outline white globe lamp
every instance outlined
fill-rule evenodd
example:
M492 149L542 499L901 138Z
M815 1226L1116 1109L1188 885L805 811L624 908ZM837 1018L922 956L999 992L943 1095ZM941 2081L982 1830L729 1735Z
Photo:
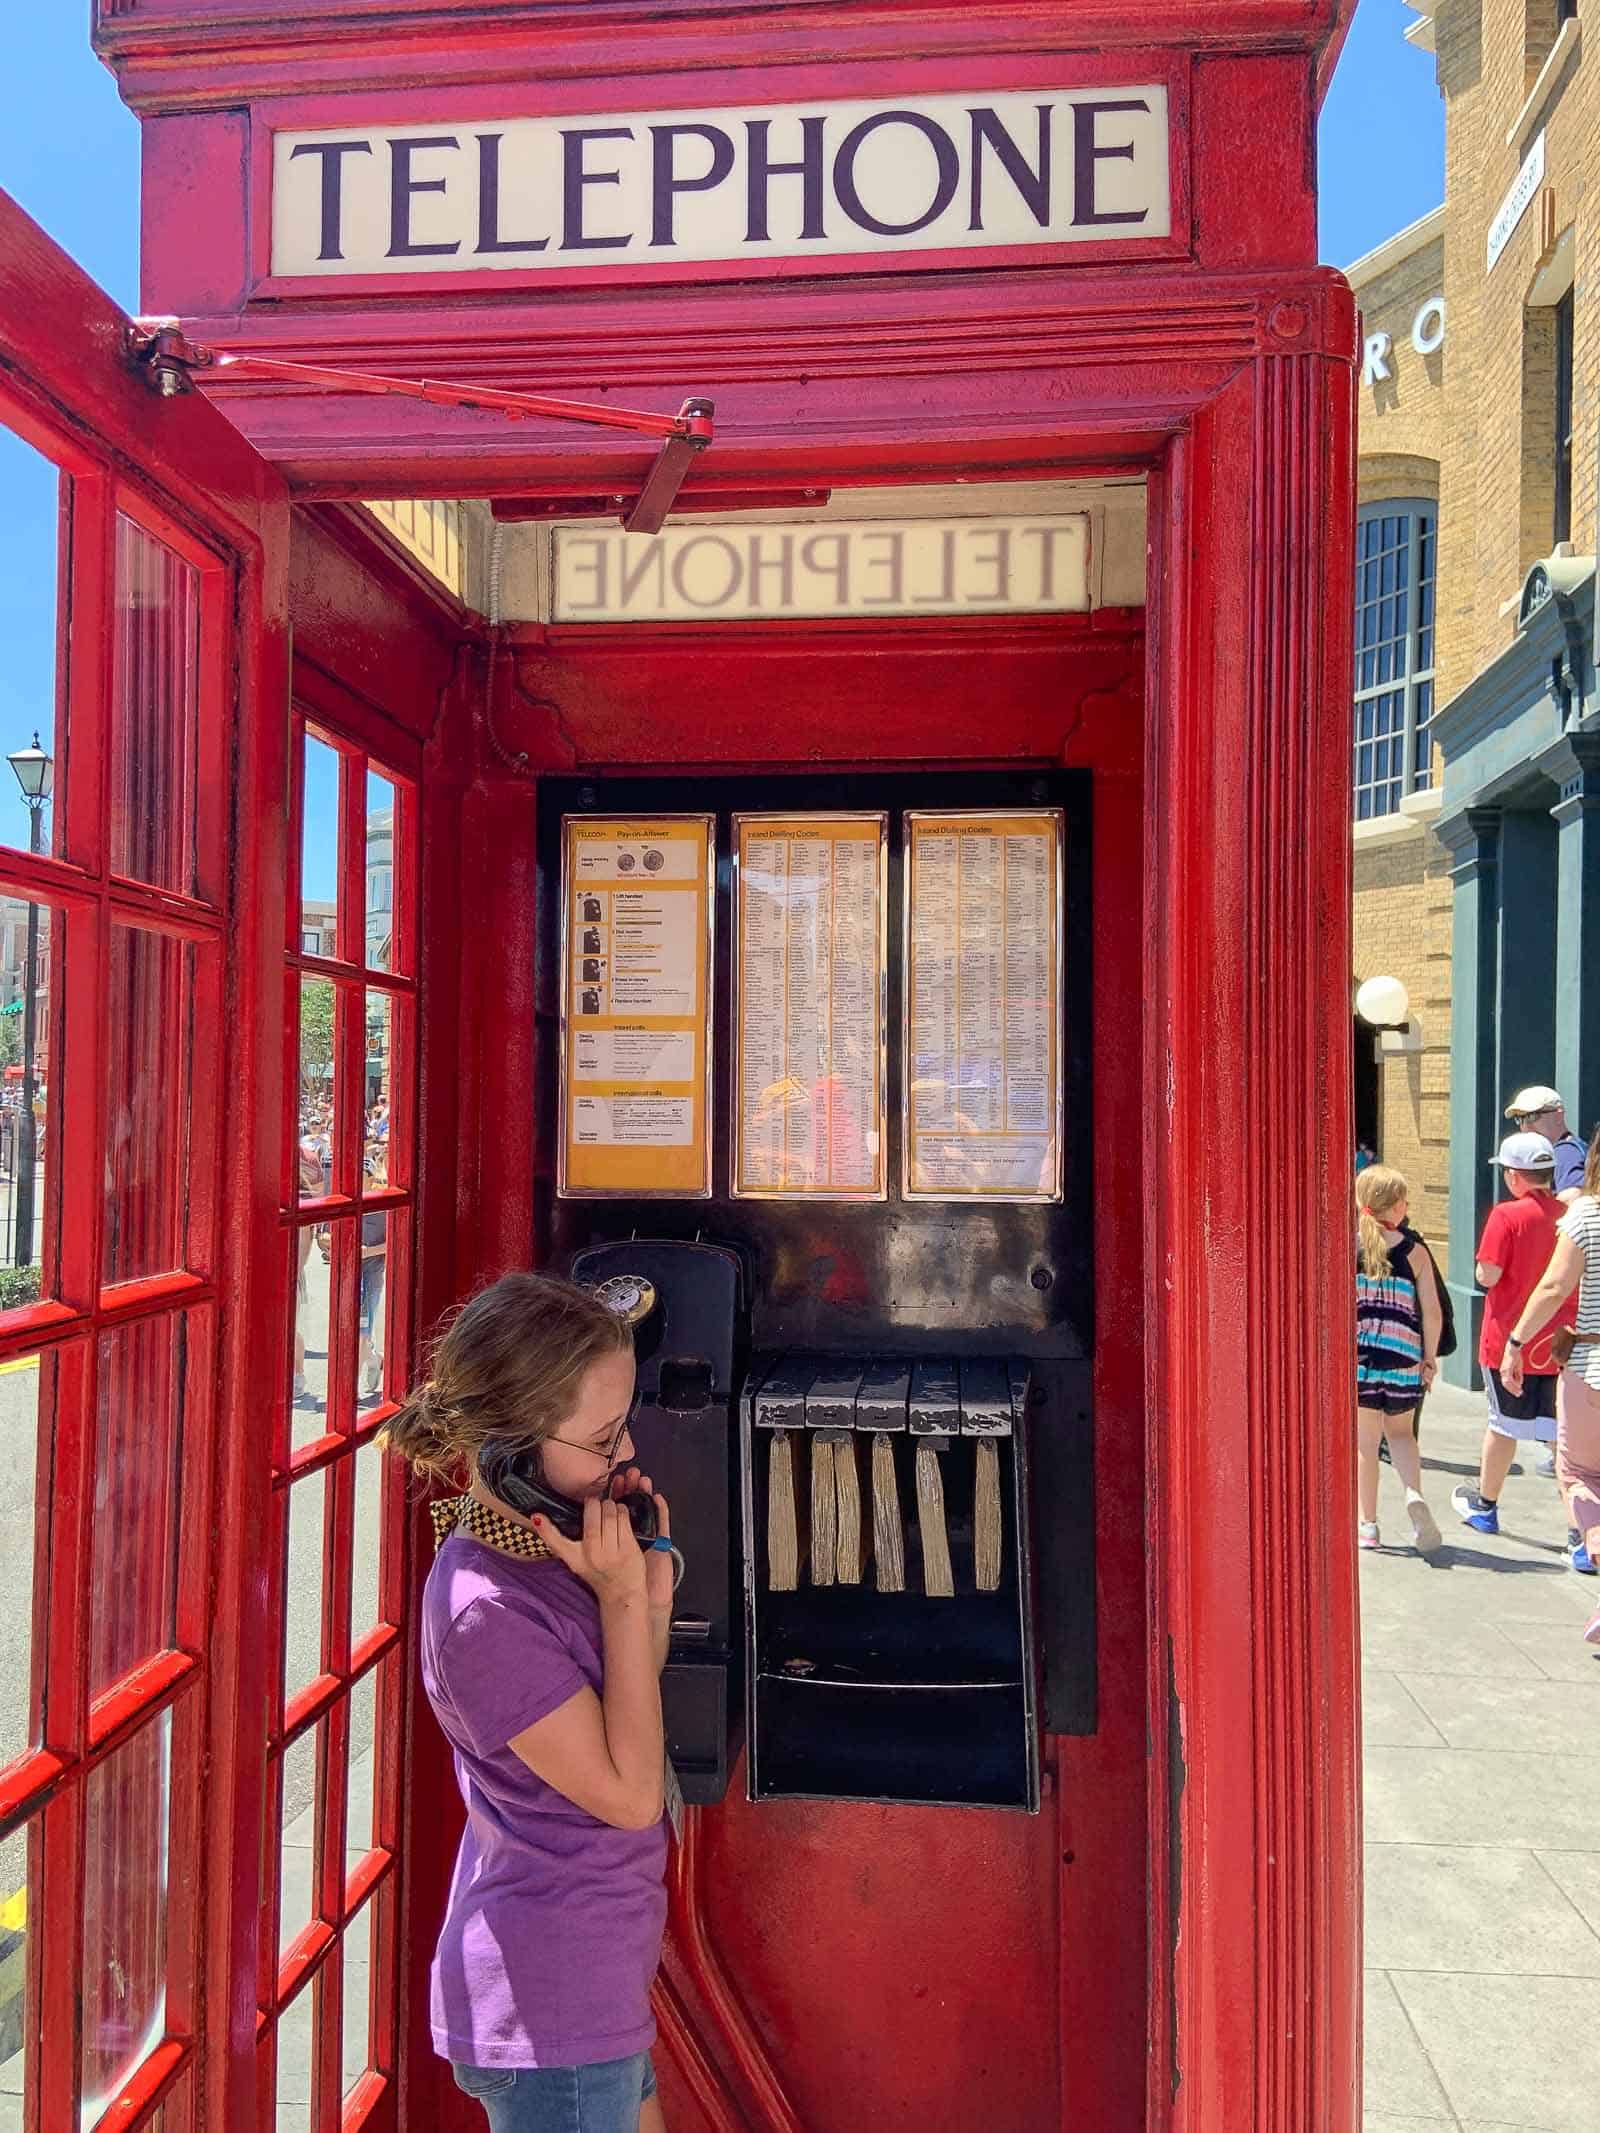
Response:
M1408 1020L1410 1008L1409 994L1403 982L1391 975L1378 975L1365 980L1356 993L1356 1011L1363 1020L1378 1029L1401 1028Z

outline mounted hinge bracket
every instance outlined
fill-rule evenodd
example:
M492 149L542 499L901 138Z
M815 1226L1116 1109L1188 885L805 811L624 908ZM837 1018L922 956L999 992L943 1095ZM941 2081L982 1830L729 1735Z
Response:
M637 498L622 520L627 531L654 533L661 529L692 465L714 440L714 402L701 396L685 400L676 416L473 386L347 370L216 351L187 340L176 320L135 320L129 328L128 352L161 397L172 397L193 390L197 372L343 391L414 398L432 404L500 414L510 421L532 418L572 421L660 439L660 449Z

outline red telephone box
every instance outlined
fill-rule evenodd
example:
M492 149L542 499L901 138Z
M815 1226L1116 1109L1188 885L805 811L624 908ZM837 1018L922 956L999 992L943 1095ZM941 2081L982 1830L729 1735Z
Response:
M460 1813L412 1659L427 1514L380 1444L422 1335L482 1278L533 1261L611 1272L722 1248L729 1334L651 1364L667 1463L702 1445L720 1507L705 1544L724 1585L673 1646L692 1807L674 1858L657 2061L673 2133L906 2126L1351 2133L1359 2116L1355 1617L1349 1476L1347 812L1354 312L1343 281L1315 266L1314 119L1349 0L1151 0L1144 8L557 6L406 0L99 0L99 44L145 127L145 306L173 323L132 327L9 205L0 224L0 418L60 483L54 826L45 850L0 849L0 879L52 928L38 1295L0 1316L0 1347L39 1395L32 1635L2 1804L25 1899L24 2125L466 2129L473 2116L429 2046L426 1977ZM855 1198L740 1188L746 972L728 967L763 823L881 819L881 1170ZM1058 825L1049 986L1005 995L1048 1054L1055 1103L1039 1174L983 1195L947 1169L920 1191L915 840L977 815ZM703 1181L582 1189L568 1047L612 973L603 896L581 944L567 847L585 823L705 821L707 951L686 1147L704 1146ZM894 1680L808 1668L832 1595L773 1604L774 1401L847 1393L862 1428L871 1357L905 1368L903 1485L942 1455L957 1598L933 1598L927 1503L907 1515L928 1581ZM1002 1563L972 1585L967 1435L999 1412ZM445 499L428 526L476 548L463 581L352 499ZM1004 1618L1004 1678L939 1667ZM866 1589L836 1608L879 1651Z

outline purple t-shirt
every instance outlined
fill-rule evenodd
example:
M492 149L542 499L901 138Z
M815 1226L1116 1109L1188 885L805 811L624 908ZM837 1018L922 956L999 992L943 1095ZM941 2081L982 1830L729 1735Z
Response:
M573 2066L629 2057L647 2048L655 2035L648 1992L658 1965L665 1917L666 1819L642 1833L615 1829L582 1810L532 1772L507 1743L584 1687L601 1690L602 1652L598 1603L589 1588L558 1563L516 1559L457 1532L439 1551L423 1591L420 1662L427 1696L451 1746L467 1817L432 1972L431 2015L435 2049L454 2062L487 2067Z

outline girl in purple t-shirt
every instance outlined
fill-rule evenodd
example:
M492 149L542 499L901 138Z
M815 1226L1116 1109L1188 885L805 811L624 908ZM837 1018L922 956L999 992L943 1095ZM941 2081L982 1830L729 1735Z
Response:
M450 1481L466 1492L433 1505L440 1546L422 1597L421 1664L426 1693L450 1744L467 1817L430 1981L433 2038L461 2088L482 2103L493 2133L664 2133L648 2051L655 2033L649 2003L665 1919L664 1737L658 1678L667 1653L672 1585L671 1552L639 1545L616 1496L652 1485L630 1464L635 1369L630 1328L583 1289L541 1275L507 1275L467 1303L435 1348L431 1373L391 1426L391 1445L432 1479ZM508 1446L533 1456L545 1487L583 1504L583 1538L571 1542L541 1516L522 1517L484 1485L480 1456ZM667 1503L655 1495L660 1533L669 1533Z

